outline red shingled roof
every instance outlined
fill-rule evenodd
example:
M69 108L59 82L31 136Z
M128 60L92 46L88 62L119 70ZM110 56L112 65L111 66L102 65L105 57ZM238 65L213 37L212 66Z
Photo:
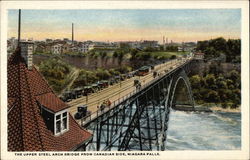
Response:
M69 130L61 135L60 136L56 136L49 130L47 128L42 116L41 116L39 107L37 101L49 109L56 112L56 111L61 110L68 106L58 98L56 96L43 78L36 69L34 66L32 70L28 70L25 63L23 58L20 55L19 51L17 51L9 58L8 63L8 150L11 151L68 151L73 149L77 146L90 139L92 135L87 131L81 128L72 117L69 113Z
M67 108L69 107L54 94L55 93L50 92L49 93L41 94L43 95L36 96L36 100L41 104L52 111L53 112L57 112L66 108Z

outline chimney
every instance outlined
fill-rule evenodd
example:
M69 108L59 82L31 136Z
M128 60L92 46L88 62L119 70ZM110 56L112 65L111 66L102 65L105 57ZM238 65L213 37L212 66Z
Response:
M32 70L33 62L33 49L34 43L31 41L22 41L24 42L20 42L21 51L21 55L24 59L27 66L28 70Z

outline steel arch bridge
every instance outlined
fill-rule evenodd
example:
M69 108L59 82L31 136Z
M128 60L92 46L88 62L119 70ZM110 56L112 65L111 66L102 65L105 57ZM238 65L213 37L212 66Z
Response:
M175 104L175 95L177 87L182 83L186 88L190 106L194 108L194 101L190 84L187 75L190 71L195 60L191 60L185 62L178 67L162 76L132 96L119 103L111 109L101 114L96 118L83 125L83 127L93 132L93 138L87 145L86 143L84 150L89 151L105 151L116 150L120 151L139 150L149 151L154 150L159 150L164 151L165 149L170 110Z

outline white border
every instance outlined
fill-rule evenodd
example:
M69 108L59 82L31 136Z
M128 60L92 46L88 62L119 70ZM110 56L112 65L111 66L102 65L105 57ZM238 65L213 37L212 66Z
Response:
M241 31L242 47L242 107L241 105L242 113L242 149L237 151L170 151L160 152L160 156L132 156L134 157L122 156L105 157L99 156L84 156L86 157L76 156L68 157L62 156L46 157L46 159L67 159L71 158L78 159L119 159L130 159L134 158L139 159L195 159L236 159L249 159L249 16L248 1L155 1L157 2L149 1L73 1L21 1L1 1L1 36L0 55L1 61L0 65L1 77L0 81L1 97L1 143L1 159L45 159L45 156L32 157L22 156L16 156L11 152L7 152L7 79L7 54L6 48L7 42L7 9L165 9L169 8L180 9L193 9L224 8L242 8L242 27ZM41 153L40 151L35 153ZM96 151L91 153L97 153Z

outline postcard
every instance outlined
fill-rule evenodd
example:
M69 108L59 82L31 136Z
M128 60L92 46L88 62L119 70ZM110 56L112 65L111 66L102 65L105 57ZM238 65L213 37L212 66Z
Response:
M1 158L3 159L134 159L249 159L249 32L248 1L102 1L17 1L3 1L1 7Z

